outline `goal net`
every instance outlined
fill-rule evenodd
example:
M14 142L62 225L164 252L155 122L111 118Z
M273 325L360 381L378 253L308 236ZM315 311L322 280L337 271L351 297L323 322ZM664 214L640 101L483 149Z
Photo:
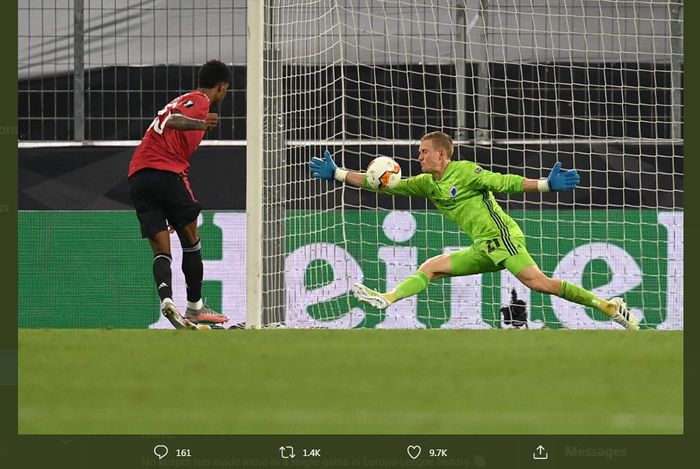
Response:
M424 199L382 195L312 178L307 162L329 148L339 166L362 171L376 155L392 156L401 166L404 178L421 174L416 152L421 135L438 129L452 135L456 145L454 159L474 161L489 170L540 179L558 161L582 174L581 186L571 193L495 195L500 205L524 229L528 250L545 274L581 285L602 297L623 296L643 328L683 328L682 74L683 70L682 3L678 1L500 0L265 0L259 19L249 10L249 22L258 22L262 39L262 74L249 74L248 84L258 79L263 92L258 112L248 113L249 131L259 124L262 158L251 153L250 131L248 164L259 176L247 190L263 199L257 220L260 235L259 250L248 254L260 275L260 321L293 327L372 328L503 328L502 310L515 295L526 303L530 328L619 328L597 311L526 289L507 271L436 280L424 292L381 311L359 303L349 292L354 281L385 292L431 257L471 245L471 241ZM257 304L248 289L248 304Z

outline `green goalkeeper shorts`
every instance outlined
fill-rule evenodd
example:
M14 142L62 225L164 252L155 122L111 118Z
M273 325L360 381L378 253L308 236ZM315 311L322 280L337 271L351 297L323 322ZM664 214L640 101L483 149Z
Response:
M525 268L536 264L525 247L525 239L521 237L516 238L496 238L485 240L480 240L470 247L451 253L450 258L453 276L462 276L508 269L515 277Z

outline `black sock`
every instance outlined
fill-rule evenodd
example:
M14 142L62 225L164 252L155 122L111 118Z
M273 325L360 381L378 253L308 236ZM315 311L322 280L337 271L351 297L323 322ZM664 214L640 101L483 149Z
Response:
M183 246L182 270L185 276L187 291L187 301L195 303L201 299L201 293L203 277L203 266L201 254L201 244L199 240L194 246L187 247Z
M162 253L154 254L153 263L153 274L159 296L161 301L166 298L172 298L171 273L171 265L172 259L170 254Z

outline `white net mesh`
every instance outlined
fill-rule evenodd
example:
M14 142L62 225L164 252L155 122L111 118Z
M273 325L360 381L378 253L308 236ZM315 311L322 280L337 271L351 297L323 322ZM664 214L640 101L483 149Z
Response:
M523 228L529 252L546 274L581 285L602 297L623 296L646 328L682 328L682 205L682 4L674 1L533 1L270 0L266 1L264 184L264 322L283 322L292 327L481 328L502 326L501 307L510 303L513 289L526 304L531 327L603 328L616 327L601 313L555 297L528 291L507 271L434 281L423 294L401 301L382 313L358 302L348 293L355 280L382 291L390 289L430 257L472 244L470 240L423 199L391 197L312 179L306 164L328 147L339 166L361 171L377 155L391 156L401 164L404 178L421 174L417 159L417 139L435 129L451 134L457 146L455 159L475 161L488 170L537 178L545 176L557 160L582 174L582 185L572 193L497 196L500 204Z

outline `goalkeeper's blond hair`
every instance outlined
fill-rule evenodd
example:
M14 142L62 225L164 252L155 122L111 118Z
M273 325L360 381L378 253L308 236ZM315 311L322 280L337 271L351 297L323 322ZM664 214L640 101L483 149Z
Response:
M452 157L454 148L452 138L448 134L438 131L425 134L421 139L421 141L431 141L433 148L438 149L444 149L446 152L449 159L453 158Z

